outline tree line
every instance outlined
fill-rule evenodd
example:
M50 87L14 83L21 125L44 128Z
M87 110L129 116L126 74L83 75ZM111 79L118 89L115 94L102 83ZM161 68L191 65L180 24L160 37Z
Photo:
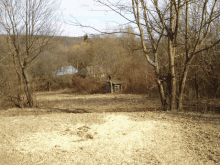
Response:
M80 79L73 76L68 78L59 78L55 76L54 72L62 66L72 65L79 71L85 68L92 67L93 75L97 75L94 81L101 82L100 74L106 74L125 83L125 93L148 93L152 92L159 95L163 110L183 109L184 102L191 99L197 99L205 97L220 97L220 76L218 71L220 68L219 62L220 56L220 16L220 3L216 0L154 0L150 1L138 0L125 1L95 0L99 4L106 6L110 9L126 19L131 24L120 29L113 29L111 33L103 31L99 35L85 36L84 40L81 44L73 45L67 45L58 37L59 31L57 28L58 17L56 11L59 5L56 0L23 0L18 2L15 0L0 0L0 8L1 12L0 17L1 36L0 69L1 76L0 85L1 94L0 99L3 104L9 102L20 107L27 106L34 107L34 101L33 93L35 90L50 90L51 86L56 89L61 86L71 88L89 80ZM128 14L133 15L134 20L125 16ZM75 25L84 27L78 21ZM38 87L42 81L42 89ZM83 90L89 85L85 83Z
M59 3L55 0L23 0L19 1L15 0L0 0L0 20L1 42L1 76L1 83L2 97L9 96L8 100L9 99L15 102L20 108L24 105L31 107L34 105L32 88L30 82L30 76L29 74L31 66L35 63L40 55L44 52L49 50L53 46L54 36L58 34L57 23L57 15L56 11Z
M219 33L220 17L220 3L216 0L165 0L167 1L159 0L146 1L142 0L132 0L128 2L122 1L108 1L96 0L96 2L110 9L126 19L130 23L134 25L139 29L136 35L140 37L142 49L145 57L149 64L154 67L155 74L162 105L164 110L171 109L171 110L176 109L183 110L183 102L187 80L193 79L190 72L194 72L195 88L198 97L200 93L204 93L204 91L199 91L203 86L214 85L209 89L213 89L215 92L215 96L219 95L219 79L215 71L219 65L219 60L215 61L214 59L219 58L219 49L220 37ZM197 78L199 74L204 74L202 80ZM127 14L133 15L134 19L130 19ZM209 83L200 81L210 79Z

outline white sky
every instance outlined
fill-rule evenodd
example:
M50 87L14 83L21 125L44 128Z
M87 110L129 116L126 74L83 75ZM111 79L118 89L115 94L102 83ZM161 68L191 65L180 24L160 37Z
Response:
M61 0L61 8L64 18L65 21L68 21L77 22L73 19L75 18L82 24L92 26L100 30L107 30L113 28L118 28L119 24L118 23L122 24L127 22L124 18L117 14L113 12L107 11L103 11L108 8L105 8L99 4L95 4L93 0ZM65 36L76 36L74 37L82 36L86 33L98 33L94 31L94 30L86 28L80 29L82 28L71 25L66 24L64 28L63 29L64 31L62 35Z

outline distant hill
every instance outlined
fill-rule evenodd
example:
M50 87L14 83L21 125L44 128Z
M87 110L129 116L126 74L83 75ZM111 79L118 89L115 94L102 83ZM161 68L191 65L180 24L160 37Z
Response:
M72 45L81 44L79 43L83 42L83 37L74 37L60 36L61 40L66 44L64 45Z
M57 38L61 40L61 42L62 40L64 44L68 46L69 45L74 45L82 43L84 38L83 36L79 37L75 37L61 36L55 36L55 38ZM0 38L1 40L6 37L8 36L0 34Z

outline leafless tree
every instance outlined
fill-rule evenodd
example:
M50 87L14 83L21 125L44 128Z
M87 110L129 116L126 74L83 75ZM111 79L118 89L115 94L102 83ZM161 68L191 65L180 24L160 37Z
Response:
M28 74L28 70L31 65L35 63L38 56L44 51L50 47L50 44L55 35L58 31L57 17L58 15L57 11L59 6L58 1L54 0L0 0L0 28L2 33L7 36L7 46L9 50L9 54L13 59L14 68L16 69L17 75L21 86L23 86L27 101L28 106L33 107L34 104L33 99L33 95L31 89L30 82L30 78Z
M214 39L210 33L212 25L219 26L216 21L218 20L220 14L220 10L217 4L217 0L206 0L202 1L194 0L150 0L152 1L137 0L125 1L95 0L95 2L102 4L126 19L131 23L135 24L138 28L139 34L141 41L144 54L148 63L154 67L155 73L157 78L156 80L159 88L161 101L164 109L168 108L172 110L177 108L182 110L183 106L183 97L188 71L195 56L215 46L220 42L220 38ZM177 70L176 65L178 57L183 57L184 63L183 67L180 73L180 81L177 82L176 71ZM161 71L163 69L161 59L168 54L167 67L168 65L168 75L165 77L162 76ZM169 94L165 95L165 78L168 85ZM134 18L133 20L126 16L127 13L133 14ZM164 48L163 54L159 53ZM178 86L180 90L176 90Z

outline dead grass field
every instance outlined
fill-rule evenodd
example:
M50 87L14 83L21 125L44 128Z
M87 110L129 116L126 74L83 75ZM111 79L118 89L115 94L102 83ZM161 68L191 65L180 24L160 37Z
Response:
M124 165L129 164L134 165L155 164L168 165L166 164L177 165L201 165L205 164L210 165L220 164L220 115L212 113L176 112L165 112L155 111L159 109L159 101L142 95L112 95L108 94L104 95L76 95L66 94L61 92L36 93L37 107L32 109L12 109L0 111L0 164L5 165L61 165L65 164L70 165L111 165Z

